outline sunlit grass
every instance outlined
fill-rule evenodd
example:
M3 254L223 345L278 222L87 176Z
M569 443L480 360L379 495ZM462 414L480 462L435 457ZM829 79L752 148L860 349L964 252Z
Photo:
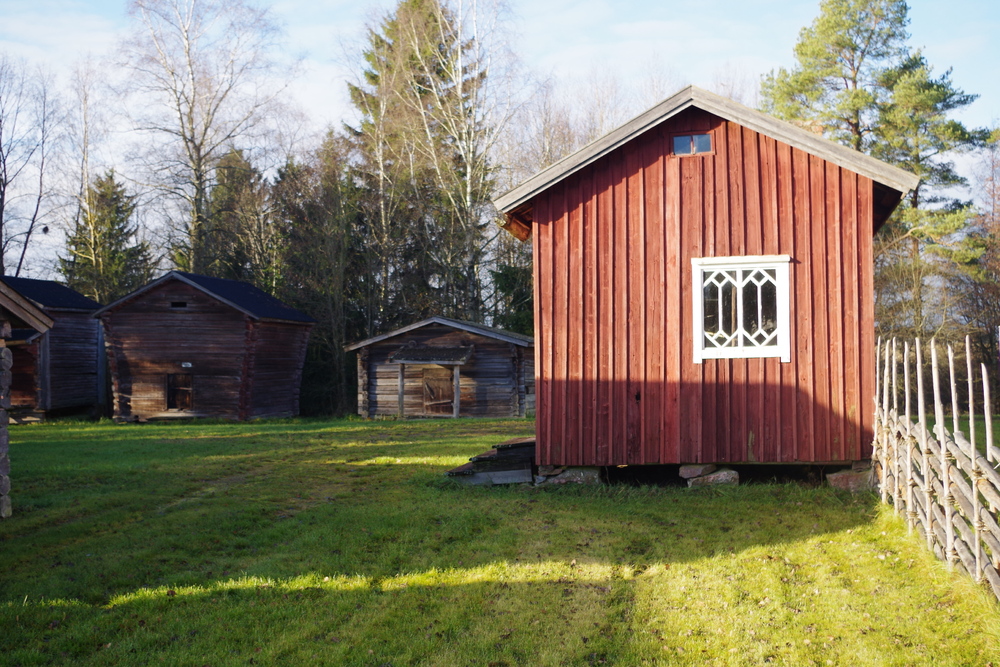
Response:
M683 665L688 664L983 665L1000 655L1000 617L988 594L966 579L950 573L872 496L853 497L828 489L766 484L725 490L636 487L463 487L445 480L443 472L505 438L531 433L531 422L458 420L387 422L288 420L246 424L52 424L13 428L12 446L15 516L0 526L0 664L341 665Z

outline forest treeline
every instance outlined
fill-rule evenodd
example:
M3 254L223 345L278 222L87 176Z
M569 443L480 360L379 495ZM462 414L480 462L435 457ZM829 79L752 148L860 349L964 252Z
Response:
M285 92L294 68L278 57L281 33L268 9L239 0L131 0L129 31L112 57L80 62L69 86L59 86L44 72L0 51L0 274L55 272L66 284L106 304L171 268L250 282L316 318L304 379L302 405L306 414L352 412L356 366L343 345L436 314L532 333L531 248L498 229L492 198L676 89L652 69L642 91L627 91L608 74L594 76L587 95L570 100L556 82L541 80L516 61L501 8L443 0L404 0L366 29L355 75L346 85L355 119L310 138ZM715 90L907 170L923 179L876 237L877 327L882 335L956 338L971 333L983 358L997 359L995 330L1000 323L1000 161L995 132L963 125L955 115L977 98L955 87L949 69L938 70L908 41L908 6L900 0L822 0L815 20L800 32L792 68L774 70L758 81L738 78L712 82ZM974 161L980 169L975 183L966 183L954 166L955 159ZM57 227L66 235L49 267L42 251Z

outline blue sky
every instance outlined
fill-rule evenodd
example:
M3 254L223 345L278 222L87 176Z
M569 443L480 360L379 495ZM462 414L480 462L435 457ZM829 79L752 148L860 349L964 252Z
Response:
M514 50L533 70L545 76L579 80L601 69L631 83L640 79L651 61L665 66L678 86L689 82L708 87L724 71L755 79L775 67L792 65L792 49L799 30L814 18L819 3L787 0L715 0L650 2L638 0L508 0L514 33ZM303 56L303 73L293 89L317 125L337 124L349 113L344 92L349 52L362 40L364 24L392 8L396 2L385 0L367 3L347 0L278 0L271 7L285 27L289 52ZM957 85L982 97L960 117L971 125L989 125L1000 120L1000 80L995 69L1000 59L1000 3L994 0L916 0L910 7L912 46L922 48L938 73L952 66ZM74 61L86 53L102 54L111 50L128 22L122 0L0 0L0 48L66 72Z

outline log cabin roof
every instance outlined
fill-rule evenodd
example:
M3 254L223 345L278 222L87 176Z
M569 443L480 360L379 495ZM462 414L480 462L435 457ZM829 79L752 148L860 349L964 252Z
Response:
M596 161L640 135L689 108L695 107L765 135L867 177L882 186L880 196L881 210L876 211L876 230L903 196L919 184L919 177L867 155L828 140L816 134L695 86L688 86L650 109L541 171L495 200L496 207L503 215L501 226L523 241L530 236L533 197Z
M39 332L49 331L53 324L52 318L43 311L29 299L4 282L0 280L0 308L12 317L11 324L13 328L31 328Z
M65 285L54 281L5 276L1 280L41 308L85 312L92 312L100 308L101 304L94 300L89 298Z
M251 284L239 281L217 278L174 270L97 311L94 316L98 316L138 297L165 282L171 280L179 280L236 309L257 320L277 321L308 325L314 324L316 320L301 312L288 306L278 299L264 292Z
M476 323L439 316L434 316L403 327L387 333L372 337L345 347L345 351L353 351L406 333L425 326L436 324L447 326L472 333L500 340L524 347L533 346L534 341L533 337L520 334Z

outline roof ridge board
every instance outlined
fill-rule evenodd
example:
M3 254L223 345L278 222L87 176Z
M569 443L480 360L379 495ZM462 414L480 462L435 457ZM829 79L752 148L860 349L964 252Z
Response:
M694 86L687 86L613 130L537 173L521 184L495 199L496 208L505 213L531 199L534 195L582 169L631 140L692 106L697 107L775 139L814 154L904 193L919 184L919 177L875 158L832 141L729 99Z

